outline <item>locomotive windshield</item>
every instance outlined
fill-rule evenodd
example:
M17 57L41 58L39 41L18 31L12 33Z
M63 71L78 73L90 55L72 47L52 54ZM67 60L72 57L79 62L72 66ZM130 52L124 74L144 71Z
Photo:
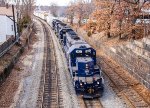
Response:
M80 50L75 50L75 53L72 53L71 56L72 58L77 57L95 57L96 56L95 51L93 51L90 49L82 50L78 49Z

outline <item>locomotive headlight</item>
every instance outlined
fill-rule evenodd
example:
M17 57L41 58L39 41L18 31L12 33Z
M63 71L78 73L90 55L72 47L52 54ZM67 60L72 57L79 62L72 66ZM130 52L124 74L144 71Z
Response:
M96 83L99 84L99 82Z
M82 86L82 83L80 83L80 86Z
M86 69L90 68L89 67L87 63L86 65Z

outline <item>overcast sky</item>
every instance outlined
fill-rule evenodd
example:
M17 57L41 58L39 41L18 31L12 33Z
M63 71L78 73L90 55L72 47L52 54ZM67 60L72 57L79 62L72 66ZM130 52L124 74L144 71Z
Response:
M72 0L36 0L36 5L50 5L51 3L55 3L60 6L64 6L68 5L68 3Z

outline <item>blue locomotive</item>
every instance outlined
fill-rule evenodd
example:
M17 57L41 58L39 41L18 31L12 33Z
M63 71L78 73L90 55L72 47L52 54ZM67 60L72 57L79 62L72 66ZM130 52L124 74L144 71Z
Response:
M72 29L58 20L53 20L54 26L51 27L54 29L57 34L62 45L62 47L65 53L68 63L69 70L72 78L73 80L73 84L75 88L76 93L79 94L80 94L85 98L91 99L100 97L102 95L104 88L104 83L103 78L101 74L102 73L100 68L97 66L96 61L96 52L92 47L79 37L78 36ZM62 28L62 23L65 26L63 27ZM61 29L58 29L59 28Z

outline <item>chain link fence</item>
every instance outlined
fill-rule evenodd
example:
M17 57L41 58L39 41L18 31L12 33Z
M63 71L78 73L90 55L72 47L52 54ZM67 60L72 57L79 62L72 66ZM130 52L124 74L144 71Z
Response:
M27 28L24 28L26 29L22 32L21 36L19 37L19 36L15 36L17 37L16 40L14 36L12 36L6 41L0 45L0 57L1 57L15 44L17 44L15 43L19 41L19 38L23 36L29 36L27 35L31 32L29 32L33 25L33 23L29 25L28 24Z
M15 39L12 35L9 39L2 44L0 46L0 57L2 57L15 43Z

